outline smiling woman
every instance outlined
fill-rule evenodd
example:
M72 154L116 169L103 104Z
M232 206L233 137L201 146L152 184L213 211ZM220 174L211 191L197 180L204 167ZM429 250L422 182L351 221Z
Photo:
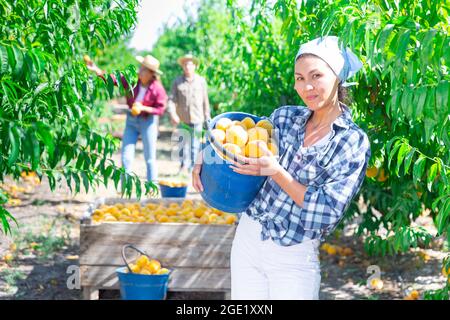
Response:
M241 215L231 252L232 299L317 299L320 286L320 270L318 256L318 247L321 240L335 229L354 196L361 187L370 155L370 145L367 136L353 121L348 107L339 100L338 87L347 85L346 80L363 66L350 50L339 45L337 37L329 36L311 41L302 45L295 59L295 89L307 106L287 106L276 109L270 117L279 138L279 158L273 156L262 145L264 157L256 158L244 158L244 163L235 162L232 168L235 172L246 175L269 176L251 204ZM202 164L198 164L193 173L194 186L202 188L199 178Z

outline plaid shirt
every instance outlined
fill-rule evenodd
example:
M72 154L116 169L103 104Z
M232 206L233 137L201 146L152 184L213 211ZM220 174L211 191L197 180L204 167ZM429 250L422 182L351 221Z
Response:
M300 243L306 240L315 239L323 240L324 236L330 234L341 220L352 199L359 190L364 179L367 165L370 157L370 145L367 135L352 120L350 111L347 106L342 104L344 111L333 123L331 127L331 135L329 141L318 146L303 147L305 125L312 112L307 107L293 106L286 106L276 109L269 118L275 126L275 134L279 144L280 164L300 183L307 187L302 206L298 206L293 200L272 178L268 177L263 186L245 213L262 224L261 240L266 240L270 238L279 245L288 246Z

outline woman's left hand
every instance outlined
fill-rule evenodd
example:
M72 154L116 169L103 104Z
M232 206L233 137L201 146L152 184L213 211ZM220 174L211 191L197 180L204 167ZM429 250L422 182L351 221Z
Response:
M272 176L280 172L282 168L277 159L269 150L264 143L258 143L258 148L262 151L263 155L262 157L258 158L239 157L245 164L238 163L233 161L233 166L229 167L235 172L246 175L261 176Z

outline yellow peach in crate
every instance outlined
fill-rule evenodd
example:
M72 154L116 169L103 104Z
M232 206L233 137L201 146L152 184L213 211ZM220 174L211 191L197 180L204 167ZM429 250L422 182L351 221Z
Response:
M249 137L248 134L244 128L238 125L233 125L226 130L226 143L231 143L236 145L240 147L241 148L245 147Z
M210 222L209 218L209 214L205 214L201 216L200 221L199 219L200 224L209 224Z
M199 218L205 215L209 218L205 219L200 222L211 224L224 224L227 214L222 211L206 206L204 202L194 202L191 200L186 200L182 202L172 202L165 204L147 204L142 206L138 204L127 204L123 205L123 209L119 210L116 205L104 205L100 207L103 209L96 209L92 214L92 223L111 222L124 222L147 223L172 223L176 222L181 223L200 223Z
M247 131L248 135L248 141L261 140L267 143L269 139L269 135L267 130L265 128L259 127L254 127L256 128L252 128Z

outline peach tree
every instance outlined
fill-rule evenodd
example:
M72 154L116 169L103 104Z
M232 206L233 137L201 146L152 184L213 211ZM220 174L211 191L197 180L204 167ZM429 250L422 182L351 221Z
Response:
M0 183L8 176L18 179L22 172L35 171L40 178L47 179L52 190L64 181L74 193L79 192L83 187L86 192L102 184L106 186L112 180L116 188L120 188L123 194L130 196L134 190L139 197L145 188L145 193L154 191L155 186L151 183L143 183L135 174L128 175L109 158L118 147L118 140L94 127L89 119L95 107L96 100L109 98L119 92L125 95L125 90L121 85L117 90L110 75L105 81L92 76L84 65L83 55L116 43L129 33L136 21L137 0L67 0L18 0L10 1L0 0L0 114ZM14 217L4 208L9 196L0 189L0 218L3 232L8 233ZM136 79L136 70L131 66L120 71L132 84Z

